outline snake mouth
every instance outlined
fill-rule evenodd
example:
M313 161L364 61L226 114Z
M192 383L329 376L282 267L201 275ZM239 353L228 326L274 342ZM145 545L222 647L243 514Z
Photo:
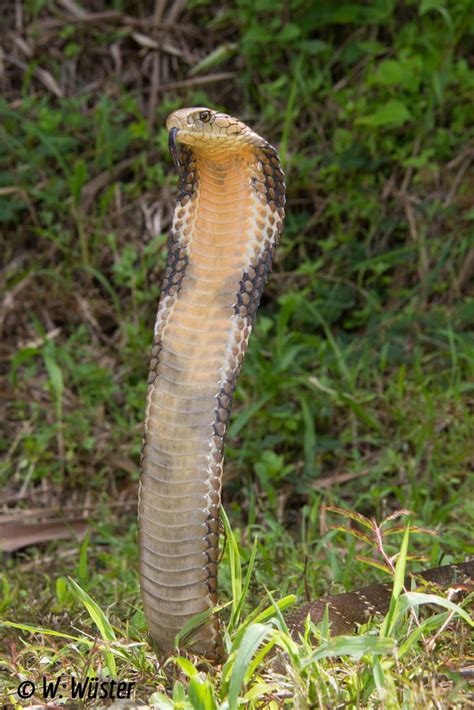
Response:
M181 173L181 164L177 144L176 137L180 129L176 127L170 128L168 142L170 153L174 161L175 167L179 174Z

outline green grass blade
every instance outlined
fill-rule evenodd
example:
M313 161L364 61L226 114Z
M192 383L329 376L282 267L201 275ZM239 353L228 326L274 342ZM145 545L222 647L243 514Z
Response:
M215 700L212 688L209 679L203 677L199 674L195 674L192 678L189 684L189 698L192 704L193 710L216 710L217 706Z
M97 628L103 640L107 642L112 642L116 641L115 633L105 614L99 606L73 579L69 577L69 581L76 595L83 604ZM109 648L104 648L103 651L107 666L112 677L116 677L117 671L115 661L112 653Z
M385 617L380 629L380 637L389 636L398 618L398 604L399 598L404 586L409 537L410 533L410 526L407 524L396 565L389 611Z
M99 606L82 588L82 587L69 576L69 581L77 597L83 604L97 628L101 636L104 641L116 641L116 635L110 623L105 614Z
M396 643L395 639L389 638L383 638L365 635L366 636L338 636L331 639L326 643L311 656L310 663L330 657L344 656L346 655L358 659L367 654L385 655L395 653L396 649Z
M238 620L239 609L241 608L242 586L242 572L239 548L226 513L222 505L221 507L221 513L228 545L231 577L232 599L232 605L231 618L229 624L230 628L234 628Z
M247 628L241 642L237 652L230 679L228 700L229 704L229 710L237 710L238 704L238 698L246 672L250 666L252 658L255 652L264 639L273 631L270 627L259 623L255 623Z
M257 544L258 542L257 537L255 537L244 581L239 601L236 610L235 615L237 622L240 618L241 614L244 603L247 596L254 566L257 550Z
M272 603L273 604L257 615L255 619L254 618L254 623L258 623L267 621L274 616L282 612L286 609L294 604L297 598L296 595L290 594L277 601Z
M181 668L186 675L190 678L194 677L198 672L197 668L194 665L189 659L180 656L175 658L174 657L174 662Z
M400 613L403 613L411 608L416 608L421 605L426 604L433 604L446 609L460 616L469 626L474 627L474 621L465 609L449 600L434 594L414 592L407 592L401 596L399 603Z
M183 626L176 636L175 639L175 643L176 649L186 645L192 637L195 632L204 625L209 622L213 613L213 609L208 609L195 615L187 622Z
M34 633L66 639L86 644L92 646L93 642L91 640L84 637L79 637L63 632L57 631L43 627L39 627L31 625L8 621L0 621L0 627L9 628L14 628L20 630L26 631L30 633Z

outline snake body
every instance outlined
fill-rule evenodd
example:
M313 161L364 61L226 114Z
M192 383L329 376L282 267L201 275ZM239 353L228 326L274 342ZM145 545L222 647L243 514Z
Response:
M233 393L255 317L283 225L285 197L284 177L276 149L242 122L223 113L200 107L175 111L167 120L171 150L179 175L179 191L169 243L169 249L155 327L147 397L139 501L140 549L140 579L143 603L150 633L163 653L173 652L175 635L197 614L213 608L217 602L217 577L219 520L225 436L231 410ZM334 632L343 618L341 629L366 620L367 613L383 612L391 593L382 584L358 591L329 600ZM190 649L213 660L222 657L223 649L216 615L194 634ZM309 612L317 622L328 600L304 607L290 618L290 626L297 631ZM474 574L474 563L468 563L456 573L463 579Z
M283 176L276 150L248 127L230 116L203 108L177 110L167 120L171 146L180 175L179 191L170 240L168 261L156 320L146 411L139 512L140 520L141 576L142 595L150 632L164 651L172 650L175 634L196 614L216 605L219 519L224 443L235 384L272 259L273 251L282 229L285 195ZM219 652L219 631L216 619L195 636L193 649L211 658ZM178 156L176 141L182 146Z

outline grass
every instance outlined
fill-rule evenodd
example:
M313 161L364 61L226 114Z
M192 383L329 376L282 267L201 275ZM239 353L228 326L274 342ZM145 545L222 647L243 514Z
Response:
M330 638L326 621L318 629L308 623L304 638L297 644L289 635L281 612L296 600L292 594L275 602L272 594L267 593L256 609L249 611L246 601L259 552L256 542L244 579L242 573L243 560L237 542L225 518L228 540L226 559L221 563L230 571L233 597L225 637L229 658L221 670L206 666L201 659L177 656L158 667L153 651L146 640L143 619L132 597L128 619L121 612L127 603L120 570L108 570L118 584L99 589L104 582L95 559L92 569L83 569L84 584L107 602L107 612L73 579L58 578L55 591L48 596L48 628L15 622L4 622L6 633L18 634L18 640L11 643L9 660L4 659L5 671L10 675L6 683L6 702L15 703L13 692L20 682L28 679L41 688L44 674L53 683L58 679L96 677L125 679L136 686L136 699L147 700L158 707L207 708L227 707L234 708L243 703L252 707L297 707L337 705L371 707L381 702L389 706L418 706L432 698L432 687L426 687L419 675L430 674L430 680L438 685L436 698L449 700L450 707L462 706L465 695L455 674L440 668L437 655L447 656L452 641L443 632L448 623L456 633L456 648L468 648L467 624L474 625L466 611L447 599L431 594L407 594L400 597L408 547L408 533L404 537L395 575L392 607L383 624L361 629L359 636ZM445 610L414 624L407 611L425 604L435 604ZM448 674L455 682L449 685L449 695L440 692ZM314 632L320 641L316 647L308 638ZM467 623L453 626L453 620L460 617ZM66 624L69 631L55 629ZM18 649L19 638L26 640ZM84 706L95 706L94 699Z
M474 74L470 64L474 24L469 1L385 3L227 3L219 9L209 2L191 2L183 12L172 2L164 6L164 25L149 19L161 6L128 0L89 5L102 15L84 20L76 6L37 0L21 3L22 14L7 13L6 67L0 111L0 214L5 298L0 307L2 360L8 365L2 389L4 416L0 478L6 511L62 510L64 517L86 516L92 531L84 541L53 542L3 556L0 620L20 626L3 626L0 638L0 687L10 704L20 681L59 674L124 678L135 681L134 698L163 707L304 707L464 707L468 687L451 660L470 656L468 629L458 610L442 608L418 630L409 611L399 606L388 632L376 624L352 639L329 639L323 623L320 646L290 641L278 607L298 598L349 589L384 575L356 558L379 559L366 544L330 526L343 524L326 506L352 510L381 522L397 509L413 510L412 524L438 532L437 536L410 534L408 554L438 565L472 555L474 315L472 169ZM160 667L148 642L138 591L135 501L149 350L176 184L163 120L178 105L218 106L244 119L280 147L289 186L286 226L239 381L227 445L224 502L232 527L219 573L229 661L214 669L184 655ZM286 650L283 669L274 668L269 647ZM401 548L400 537L385 542L390 558Z

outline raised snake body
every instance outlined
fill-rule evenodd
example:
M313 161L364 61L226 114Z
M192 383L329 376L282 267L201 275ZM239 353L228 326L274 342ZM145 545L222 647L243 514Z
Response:
M175 111L167 120L171 150L180 176L179 191L169 243L169 252L157 316L150 369L141 470L139 509L140 533L140 578L143 602L150 633L164 653L173 652L175 636L194 615L216 606L219 521L224 444L235 385L284 218L285 184L276 149L239 120L204 107ZM366 622L368 614L384 612L391 594L385 585L373 585L364 590L328 599L333 632L343 633L356 622ZM192 650L212 659L222 657L222 645L216 616L193 636ZM327 599L304 607L289 618L289 626L299 630L308 612L318 622ZM458 577L461 581L474 574L474 561L457 567L439 568L439 583Z

